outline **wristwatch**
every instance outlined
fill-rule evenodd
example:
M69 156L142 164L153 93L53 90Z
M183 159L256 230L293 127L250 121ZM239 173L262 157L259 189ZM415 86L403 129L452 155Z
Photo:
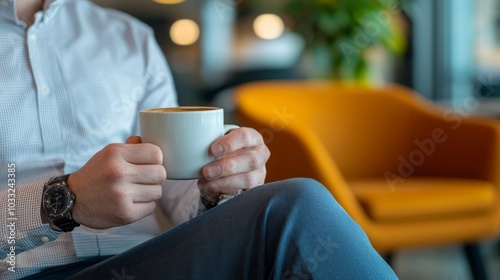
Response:
M52 178L47 182L45 182L42 199L42 208L46 215L52 222L57 227L64 232L70 232L76 227L81 226L72 218L72 211L75 201L75 197L69 187L67 182L69 174L66 175Z

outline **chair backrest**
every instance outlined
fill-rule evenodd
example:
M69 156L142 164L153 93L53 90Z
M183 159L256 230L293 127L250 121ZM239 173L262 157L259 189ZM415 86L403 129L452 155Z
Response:
M439 138L440 127L449 127L450 124L438 109L412 91L402 86L390 85L371 87L364 85L327 82L262 82L245 85L237 89L237 105L241 124L253 127L260 131L271 151L272 155L268 165L268 177L270 181L300 176L321 178L315 160L311 155L311 149L324 151L333 159L336 167L347 180L354 178L383 176L388 171L395 172L400 166L402 161L422 160L416 157L432 150L433 133ZM424 160L415 174L432 169L433 160ZM304 136L318 138L314 147L305 147ZM409 158L412 152L420 148L424 150L415 155L415 159Z
M401 86L370 87L363 85L343 84L323 82L269 82L250 84L238 89L237 101L240 119L243 125L249 125L258 129L263 135L272 152L285 155L300 160L299 166L286 166L288 171L283 170L278 173L313 174L315 170L307 170L307 166L313 166L301 152L297 150L297 139L291 135L294 127L301 127L301 131L294 130L300 134L309 129L319 138L325 149L335 160L336 164L345 177L376 176L397 167L398 157L409 150L417 137L430 129L420 120L425 114L417 114L401 95L415 95L409 90ZM272 171L269 176L274 176Z
M497 144L500 138L500 126L485 120L471 120L460 117L432 104L405 87L394 85L386 85L381 87L327 82L284 81L280 82L256 82L238 87L235 95L240 125L256 128L262 135L271 152L271 156L267 164L267 182L296 177L314 178L323 184L351 216L370 234L376 233L380 225L375 225L348 184L357 179L385 177L388 171L397 176L427 176L477 178L500 183L499 166L500 150ZM377 240L386 238L378 234Z

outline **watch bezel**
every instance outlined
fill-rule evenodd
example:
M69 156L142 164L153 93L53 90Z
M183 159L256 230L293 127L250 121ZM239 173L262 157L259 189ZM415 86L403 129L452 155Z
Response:
M65 218L70 211L72 210L74 201L74 196L71 191L68 187L64 182L57 182L52 184L48 185L43 194L43 201L42 206L43 204L44 211L48 216L49 218L54 219L58 219ZM51 208L47 205L51 202L51 198L50 193L57 189L57 190L63 192L64 200L64 206L61 210L56 212Z

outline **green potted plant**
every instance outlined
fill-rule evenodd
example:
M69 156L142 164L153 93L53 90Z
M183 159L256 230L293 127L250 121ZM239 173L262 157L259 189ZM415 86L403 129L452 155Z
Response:
M289 0L286 9L288 14L293 22L293 29L305 39L306 49L310 56L317 77L347 80L370 81L372 77L370 70L370 52L377 48L382 49L387 53L397 55L403 53L406 47L406 40L403 30L400 25L400 0Z

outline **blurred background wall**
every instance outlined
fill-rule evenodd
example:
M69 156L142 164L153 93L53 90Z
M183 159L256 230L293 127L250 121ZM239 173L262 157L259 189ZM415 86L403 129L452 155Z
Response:
M271 79L325 78L322 62L327 61L328 54L317 44L311 48L311 37L307 29L300 32L301 24L307 28L308 21L317 20L320 27L328 24L328 20L320 21L324 14L330 13L334 20L330 23L333 28L342 24L338 19L343 15L332 9L323 11L321 6L336 6L332 3L343 1L250 0L157 0L168 4L140 0L94 0L98 5L119 9L140 19L152 27L173 71L182 105L208 104L216 100L224 102L224 92L241 83L254 80ZM477 102L464 109L499 114L497 100L500 96L498 72L500 63L500 9L500 0L400 0L378 0L386 4L386 14L380 14L365 24L366 29L350 36L354 40L339 51L345 59L350 54L362 50L364 57L368 57L367 71L373 74L367 78L370 82L397 82L413 88L426 97L458 108L473 97ZM391 44L400 44L397 57L374 45L363 42L372 39ZM399 32L399 37L375 38L385 24ZM303 13L298 15L291 12L294 2L315 3L320 4L304 4ZM377 1L356 0L350 2L360 7L364 4ZM357 7L353 7L353 13L358 13ZM314 16L308 19L307 14Z

